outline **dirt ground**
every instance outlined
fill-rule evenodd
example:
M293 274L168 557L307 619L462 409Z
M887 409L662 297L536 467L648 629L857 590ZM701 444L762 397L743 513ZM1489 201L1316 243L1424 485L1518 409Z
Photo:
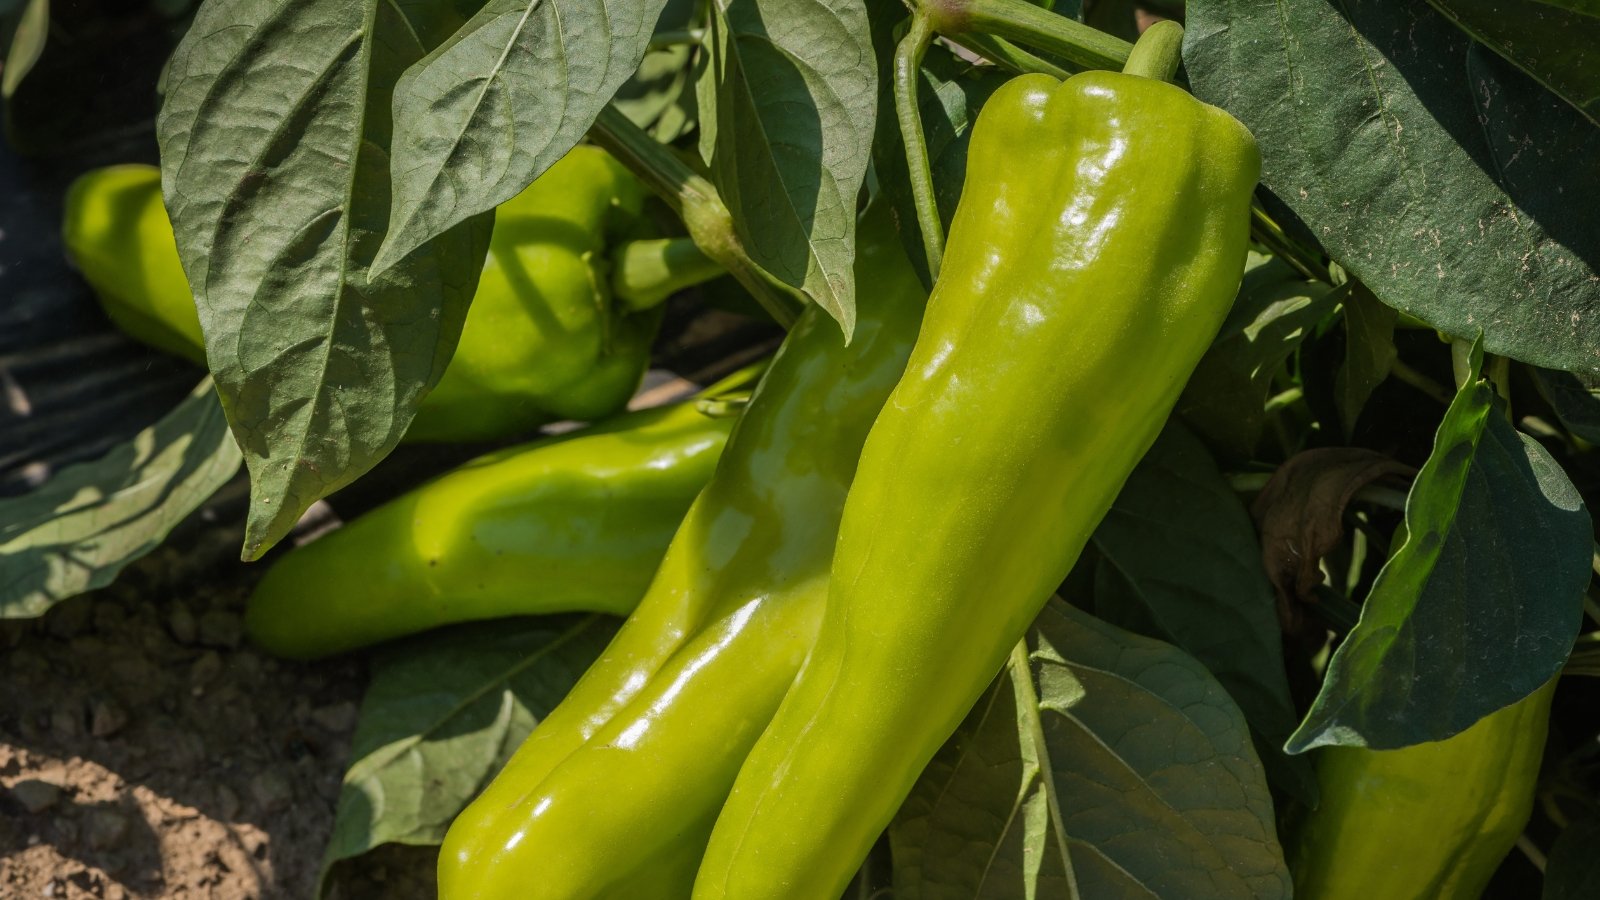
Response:
M110 588L61 603L40 619L0 624L0 899L56 898L258 900L312 897L366 678L359 658L303 666L270 659L243 641L241 614L250 587L261 568L235 563L239 534L235 527L204 528L138 562ZM337 869L328 897L405 899L433 897L431 849L387 848Z

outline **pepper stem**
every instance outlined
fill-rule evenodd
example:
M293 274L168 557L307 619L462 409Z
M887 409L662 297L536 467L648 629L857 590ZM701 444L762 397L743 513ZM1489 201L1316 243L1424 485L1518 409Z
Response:
M678 291L710 280L727 272L722 266L708 256L688 237L630 240L612 251L612 287L614 296L631 311L642 311L654 307Z
M925 51L933 37L932 23L926 14L919 11L912 18L909 32L900 40L894 55L894 93L898 122L904 146L909 176L929 277L936 280L942 263L944 237L942 221L937 210L930 164L920 114L918 92L921 64Z
M1183 34L1183 27L1173 20L1163 20L1152 25L1138 38L1122 70L1125 74L1171 82L1181 61L1181 49Z
M976 32L1007 39L1057 55L1078 69L1117 69L1127 60L1130 49L1127 42L1025 0L918 0L916 8L926 11L932 17L935 31L952 37Z

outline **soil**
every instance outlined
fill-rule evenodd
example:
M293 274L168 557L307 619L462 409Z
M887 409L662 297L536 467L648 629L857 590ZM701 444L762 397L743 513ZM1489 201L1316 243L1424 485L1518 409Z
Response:
M0 623L0 898L205 898L227 900L312 897L366 680L359 657L316 664L280 663L242 640L242 605L260 568L234 562L240 535L234 526L195 530L133 566L110 588L63 602L38 620ZM338 868L327 897L408 899L434 896L429 848L387 848Z

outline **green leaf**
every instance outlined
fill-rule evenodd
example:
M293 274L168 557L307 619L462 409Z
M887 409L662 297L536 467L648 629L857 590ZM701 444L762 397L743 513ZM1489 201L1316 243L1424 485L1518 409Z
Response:
M1394 309L1383 304L1362 285L1357 284L1345 297L1343 318L1346 337L1344 360L1335 378L1336 401L1344 436L1348 440L1360 415L1373 391L1387 378L1398 353L1392 338L1399 315Z
M394 182L392 225L373 266L383 273L437 236L515 196L579 142L604 106L638 67L666 0L491 0L459 31L405 72L394 92L395 129L392 167Z
M592 615L508 620L449 629L396 644L379 653L362 707L323 865L322 879L335 862L360 855L383 843L433 845L441 842L452 819L486 786L542 717L556 706L609 641L616 628L615 619Z
M1568 9L1540 0L1429 0L1430 4L1472 36L1523 70L1600 126L1600 4L1590 3L1585 10L1572 3Z
M50 17L49 0L27 0L26 6L18 13L7 9L0 17L0 35L5 37L0 44L7 51L0 59L0 101L9 100L42 54L48 37Z
M1550 851L1544 873L1542 900L1589 900L1600 895L1600 855L1595 852L1600 845L1600 821L1587 819L1575 822L1563 830Z
M1593 444L1600 444L1600 376L1581 376L1571 373L1535 368L1533 372L1537 383L1561 421L1573 435Z
M1275 831L1271 799L1239 709L1200 664L1172 646L1121 631L1054 599L1035 622L1025 645L921 776L890 829L896 900L1003 900L1069 897L1288 898L1290 881Z
M863 0L714 0L707 42L708 65L696 88L701 120L700 148L748 255L784 283L805 291L839 323L848 339L855 322L854 256L856 201L869 163L877 98L877 73Z
M1345 292L1319 282L1307 281L1281 260L1252 253L1236 300L1222 328L1189 380L1177 407L1182 419L1232 459L1250 459L1268 421L1265 405L1280 367L1332 312Z
M1413 484L1405 508L1405 540L1378 574L1357 624L1332 656L1321 691L1286 749L1296 754L1325 744L1390 749L1451 737L1486 715L1529 695L1562 668L1582 617L1582 598L1590 576L1592 530L1583 501L1558 464L1532 439L1515 431L1496 407L1493 386L1477 377L1482 352L1475 352L1473 372L1444 415L1432 453Z
M691 79L691 45L679 44L646 53L636 74L620 88L612 104L634 123L660 142L670 143L687 132L694 124L694 96Z
M1469 337L1483 332L1486 350L1541 366L1600 372L1600 218L1591 212L1600 205L1600 129L1495 54L1481 48L1424 3L1387 0L1284 0L1276 5L1237 0L1193 5L1185 38L1185 63L1196 95L1237 115L1255 134L1263 157L1262 182L1292 209L1332 256L1387 304L1415 315L1449 334Z
M252 497L243 556L256 558L289 530L308 505L359 477L392 449L405 431L423 394L440 378L453 350L485 256L491 219L483 216L448 232L381 276L371 278L370 261L388 221L390 92L401 71L460 20L447 3L326 0L207 0L172 58L158 130L162 151L164 194L206 335L207 353L223 404L252 476Z
M1173 644L1196 657L1214 675L1241 708L1257 738L1256 747L1274 781L1314 806L1317 786L1308 761L1283 755L1280 746L1294 728L1296 717L1289 691L1273 589L1263 568L1260 545L1248 514L1202 444L1181 426L1170 422L1134 471L1092 537L1099 554L1094 570L1093 611L1113 624Z
M0 619L39 616L60 600L110 584L124 567L157 547L176 525L207 499L239 470L240 454L215 397L210 379L205 379L175 410L99 459L64 468L31 493L0 500Z

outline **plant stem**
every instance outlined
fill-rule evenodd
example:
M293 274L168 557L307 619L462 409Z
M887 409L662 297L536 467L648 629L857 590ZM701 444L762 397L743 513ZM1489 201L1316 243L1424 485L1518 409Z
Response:
M1034 5L1026 0L919 0L918 7L932 18L934 29L941 34L954 36L975 32L1006 38L1059 56L1084 69L1121 69L1131 50L1130 44L1086 25Z
M671 207L682 218L695 244L709 257L720 264L743 285L781 326L791 328L806 300L750 259L737 235L730 214L715 186L641 129L619 111L609 105L603 109L590 131L590 138L613 155Z
M933 30L929 17L920 10L912 16L909 31L897 45L894 60L894 86L897 117L903 141L915 208L929 275L936 281L942 262L944 238L942 221L938 212L918 101L920 70L924 54L933 36Z
M612 286L614 296L631 310L640 311L654 307L679 290L708 281L725 273L723 267L702 252L692 238L677 237L629 241L612 249Z
M647 50L658 50L685 44L699 44L703 39L706 30L699 28L659 32L652 37L647 45Z
M1300 247L1288 237L1279 224L1269 216L1259 203L1253 202L1251 210L1252 220L1251 232L1253 238L1308 279L1313 281L1330 282L1329 273L1312 254Z
M1162 20L1152 25L1142 34L1134 45L1122 70L1124 74L1171 82L1181 62L1181 51L1183 28L1176 21Z
M1400 381L1422 392L1448 406L1453 400L1453 395L1442 385L1397 358L1392 362L1390 374Z
M975 33L947 35L946 40L984 57L1014 74L1042 73L1063 80L1070 76L1072 72L1029 52L1009 41L995 36Z

